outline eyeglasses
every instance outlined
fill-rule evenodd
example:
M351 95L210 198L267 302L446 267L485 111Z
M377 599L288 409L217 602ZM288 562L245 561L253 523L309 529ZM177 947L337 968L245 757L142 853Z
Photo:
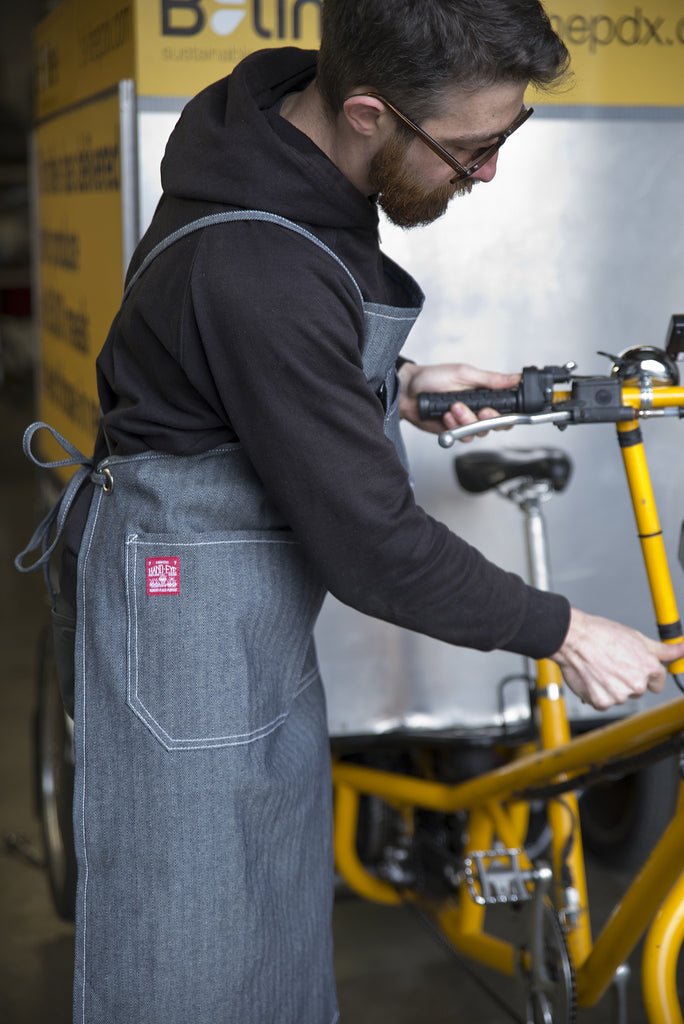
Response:
M373 92L369 92L364 94L380 101L390 110L427 146L454 170L457 176L452 179L452 183L469 178L493 158L509 136L518 129L534 112L533 108L523 108L519 114L511 124L496 140L493 144L475 152L467 164L463 165L421 128L379 94Z

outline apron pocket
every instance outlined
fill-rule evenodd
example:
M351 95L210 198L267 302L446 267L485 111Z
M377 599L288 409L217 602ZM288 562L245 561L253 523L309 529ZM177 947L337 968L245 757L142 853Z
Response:
M186 536L166 535L131 535L126 542L127 627L128 631L127 704L168 750L227 746L250 743L269 734L285 720L294 697L311 679L301 679L302 668L324 592L292 534L273 531L238 531L229 533Z

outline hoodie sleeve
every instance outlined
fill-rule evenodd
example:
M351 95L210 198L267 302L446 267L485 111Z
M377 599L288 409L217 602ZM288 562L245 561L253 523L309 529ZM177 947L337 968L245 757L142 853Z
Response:
M206 232L197 250L183 312L182 359L184 371L199 391L206 388L202 376L211 375L226 418L244 446L268 494L299 539L328 589L340 600L368 614L451 643L482 649L502 648L534 657L548 656L560 647L568 627L569 609L566 599L536 591L515 575L498 568L417 505L405 470L383 432L383 406L365 381L361 360L364 315L348 275L311 243L273 225L249 223Z

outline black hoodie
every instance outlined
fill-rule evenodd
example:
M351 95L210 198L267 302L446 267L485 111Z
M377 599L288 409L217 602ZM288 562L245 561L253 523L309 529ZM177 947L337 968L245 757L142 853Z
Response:
M241 222L208 227L187 236L159 255L134 285L113 324L96 366L108 448L115 455L154 449L181 455L203 452L225 442L241 441L272 502L280 509L331 593L359 610L449 642L482 649L501 648L539 658L557 651L568 629L569 609L566 599L531 589L518 577L499 569L417 506L405 471L383 431L383 407L364 379L361 360L364 315L346 271L312 242L271 222ZM132 260L130 275L157 241L196 217L228 209L264 209L299 223L323 241L351 271L367 302L398 304L383 274L374 204L351 184L315 144L278 114L283 97L308 85L315 72L315 54L286 48L255 54L188 104L168 142L162 166L163 195L152 222ZM86 499L68 527L74 555ZM73 561L67 557L66 590L74 588ZM107 454L102 433L97 444L98 458Z

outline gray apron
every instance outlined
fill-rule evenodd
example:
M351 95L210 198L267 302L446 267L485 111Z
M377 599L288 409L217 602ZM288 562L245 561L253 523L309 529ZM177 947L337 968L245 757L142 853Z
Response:
M337 1018L330 923L333 887L331 788L325 703L311 634L325 591L300 546L265 493L239 443L187 458L160 453L105 458L89 475L96 485L79 555L75 671L76 766L74 826L78 865L74 1020L84 1024L126 1021L134 1024L332 1024ZM407 465L399 428L396 358L422 303L422 293L406 274L388 260L387 272L404 283L409 306L364 305L365 339L363 362L366 378L385 403L385 430ZM306 236L339 263L338 257L302 228L273 215L250 211L195 222L154 249L138 273L175 238L217 220L267 219Z

